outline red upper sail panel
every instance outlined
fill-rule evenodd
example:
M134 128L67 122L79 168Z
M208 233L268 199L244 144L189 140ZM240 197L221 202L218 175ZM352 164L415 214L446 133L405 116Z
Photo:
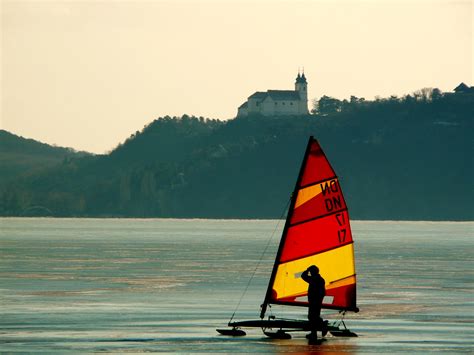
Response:
M309 151L307 159L299 185L300 188L325 180L330 179L335 177L334 171L317 141L313 139L310 144Z
M335 215L317 219L290 227L287 234L284 247L280 258L280 262L286 262L333 249L346 244L352 243L352 235L349 224L349 219L347 211L344 211ZM311 238L306 237L310 234Z

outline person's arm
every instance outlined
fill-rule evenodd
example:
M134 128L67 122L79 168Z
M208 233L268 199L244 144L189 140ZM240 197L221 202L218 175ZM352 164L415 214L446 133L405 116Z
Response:
M309 271L310 270L305 270L301 275L301 277L304 281L308 283L310 282Z

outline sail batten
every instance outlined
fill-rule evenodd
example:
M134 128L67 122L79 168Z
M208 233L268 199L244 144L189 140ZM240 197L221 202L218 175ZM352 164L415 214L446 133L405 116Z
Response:
M323 308L346 310L356 310L356 277L352 234L350 226L348 209L336 174L317 141L312 136L308 143L307 149L295 188L278 252L262 310L263 315L267 304L280 304L300 306L307 306L307 283L301 279L301 273L311 265L317 265L323 278L326 282L326 296L323 302Z
M347 207L346 209L340 210L323 215L311 218L307 220L305 220L292 224L292 226L300 225L306 223L319 219L333 215L336 213L347 211Z
M302 189L313 186L314 185L320 184L337 178L337 177L335 174L334 176L327 178L324 179L320 181L313 182L303 186L301 186L301 190Z

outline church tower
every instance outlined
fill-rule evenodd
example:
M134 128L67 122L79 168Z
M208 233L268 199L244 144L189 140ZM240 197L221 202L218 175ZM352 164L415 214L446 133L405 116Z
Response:
M307 114L309 113L308 108L308 102L307 85L307 81L304 72L301 74L301 76L299 72L295 82L295 89L299 94L301 102L300 110L300 114Z

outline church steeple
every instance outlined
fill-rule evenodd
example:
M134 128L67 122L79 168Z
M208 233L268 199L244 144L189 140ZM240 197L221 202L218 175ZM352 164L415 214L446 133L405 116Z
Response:
M301 111L305 111L300 113L302 113L307 114L308 112L307 104L308 100L307 89L307 81L304 72L301 75L299 71L298 70L298 74L296 78L295 85L295 89L299 94L301 102Z
M303 83L307 83L307 82L304 72L303 72L301 76L301 80Z
M307 83L306 78L304 72L301 74L298 72L298 74L296 78L296 83L294 84L299 83Z

